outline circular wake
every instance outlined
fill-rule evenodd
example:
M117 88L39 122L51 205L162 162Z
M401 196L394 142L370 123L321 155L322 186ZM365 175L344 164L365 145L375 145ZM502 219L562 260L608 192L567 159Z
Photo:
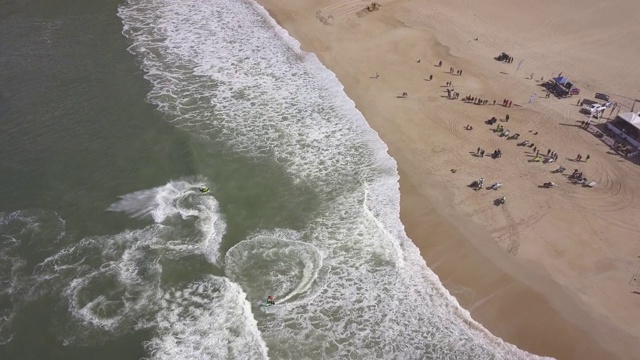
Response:
M18 212L0 218L1 237L0 262L0 314L6 321L0 323L0 336L8 322L26 302L47 294L60 298L59 306L65 309L54 316L59 327L55 332L65 344L90 344L140 329L154 327L156 314L162 310L160 301L164 288L184 281L180 277L172 275L174 269L201 271L218 258L218 249L226 226L218 210L218 204L214 196L201 194L198 189L204 182L186 181L170 182L164 186L123 195L119 201L109 206L108 211L124 212L134 217L148 217L157 222L135 230L126 230L113 235L88 237L65 247L60 240L64 234L64 221L50 214ZM29 267L25 259L38 259Z
M219 249L225 230L225 224L219 211L219 206L217 200L209 194L202 194L199 189L206 186L206 182L196 180L192 181L186 180L172 181L162 186L150 189L143 190L120 196L120 200L108 207L107 211L126 213L135 218L151 218L158 224L170 225L188 231L192 224L182 220L193 220L195 227L201 233L187 238L181 237L179 241L169 241L163 245L181 253L203 253L211 263L216 264L220 256ZM179 221L171 221L177 218Z
M323 283L319 279L323 265L322 256L317 248L312 245L298 241L285 240L273 237L259 236L253 239L243 241L237 244L227 252L225 260L225 273L232 280L241 285L250 299L264 299L268 295L274 295L278 304L287 301L296 302L303 302L316 293Z

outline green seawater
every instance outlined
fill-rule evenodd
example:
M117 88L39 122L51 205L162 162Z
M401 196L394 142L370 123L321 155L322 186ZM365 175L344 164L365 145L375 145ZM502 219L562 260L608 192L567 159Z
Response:
M308 209L315 207L313 197L300 190L291 190L289 182L277 165L255 161L223 150L223 146L177 129L169 124L163 114L145 100L151 85L145 80L134 56L126 50L130 43L122 34L122 21L117 15L118 1L29 0L25 1L2 0L0 4L0 213L7 214L17 211L33 211L53 213L65 221L65 234L56 250L91 236L106 236L141 227L151 222L104 210L121 195L166 184L172 180L200 176L214 183L211 190L226 217L226 233L221 250L228 249L246 236L248 232L264 225L295 229ZM141 344L152 336L149 330L129 331L121 336L107 336L83 341L89 345L65 344L63 338L84 330L81 326L70 325L64 302L58 294L48 294L21 305L11 325L12 340L0 346L0 359L138 359L147 355ZM220 270L195 257L186 260L190 265L171 267L167 265L164 270L166 278L190 279L205 274L222 275ZM43 229L19 252L28 269L55 252L42 250L54 235ZM287 199L291 196L299 196L294 208ZM0 305L10 308L9 300L0 298Z

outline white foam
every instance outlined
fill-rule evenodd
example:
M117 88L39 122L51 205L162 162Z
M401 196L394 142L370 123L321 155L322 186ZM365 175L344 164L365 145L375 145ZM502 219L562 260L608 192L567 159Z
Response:
M142 229L133 231L125 231L116 235L86 238L48 258L38 266L34 272L34 278L38 279L41 288L50 293L60 293L63 298L75 323L67 327L68 332L58 334L66 344L85 344L105 339L110 335L118 335L133 331L141 326L149 317L155 315L160 294L161 276L162 269L157 252L170 234L163 225L151 225Z
M124 24L124 33L133 43L129 50L137 56L152 86L148 99L166 113L175 126L227 145L230 150L259 159L275 161L298 183L305 183L318 194L323 204L316 217L293 239L282 233L266 231L253 235L230 251L226 259L227 274L238 281L252 299L273 291L287 298L280 310L261 315L259 325L273 358L347 358L528 359L534 357L493 336L472 320L426 266L416 247L406 236L399 218L399 196L396 163L386 153L387 149L344 93L336 77L322 65L314 55L302 52L297 42L275 23L262 8L253 1L233 0L170 0L142 1L130 0L118 10ZM263 285L250 275L248 264L268 264L270 256L292 269L286 276L274 276L272 270ZM175 336L156 340L153 349L171 349Z
M47 251L53 251L60 246L60 240L65 236L65 223L55 212L42 210L24 210L7 213L0 213L0 344L9 342L13 337L12 322L14 317L27 302L37 299L40 295L32 290L38 284L30 274L32 270L27 264L27 259L36 257Z
M168 291L164 296L162 302L162 309L157 316L156 337L144 344L153 359L194 359L267 359L267 348L261 337L249 305L240 287L224 278L207 276L201 280L192 283L183 288Z
M207 183L200 179L186 179L172 182L158 188L145 190L122 196L121 200L110 206L108 210L128 213L135 217L150 217L157 223L112 235L89 237L64 247L64 221L53 212L37 210L0 214L0 310L0 342L10 342L12 335L11 321L25 304L45 294L60 296L61 302L68 310L68 314L56 313L63 327L56 333L65 344L85 345L99 343L113 337L144 328L154 327L157 313L161 304L163 266L168 262L174 263L187 256L202 255L214 265L219 257L218 250L226 226L219 213L217 201L211 194L201 194L197 189ZM45 260L27 269L25 258L33 259L39 257Z
M116 212L124 212L136 218L151 217L157 224L166 223L174 217L178 217L183 220L193 218L202 235L191 239L172 240L162 245L177 251L188 253L200 252L206 255L211 262L216 264L220 256L219 247L225 232L225 224L220 214L217 200L210 193L204 194L200 193L199 188L207 186L206 181L199 179L186 179L177 181L172 181L162 186L135 192L121 196L119 201L109 206L106 210Z
M224 141L233 149L249 155L277 159L295 180L333 184L367 179L368 168L376 167L376 171L395 177L395 165L392 159L385 155L386 147L368 126L333 74L325 69L314 55L300 51L294 39L275 36L270 22L258 14L254 3L245 1L131 1L118 10L124 24L124 34L134 41L129 50L139 57L147 79L154 84L148 99L171 116L172 124L197 134Z
M285 304L290 305L310 302L318 294L324 284L324 279L320 276L323 265L322 256L316 247L301 241L284 240L277 237L260 235L240 242L227 252L225 260L225 274L232 280L241 285L251 301L264 300L267 295L273 295L278 305Z

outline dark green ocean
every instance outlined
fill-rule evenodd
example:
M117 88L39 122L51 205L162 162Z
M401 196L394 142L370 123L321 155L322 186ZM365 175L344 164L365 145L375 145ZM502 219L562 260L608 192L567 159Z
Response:
M431 272L400 224L398 178L395 161L344 92L336 77L311 54L300 52L299 45L252 0L177 1L173 0L88 1L62 0L0 0L0 359L505 359L528 359L534 357L494 337L469 318ZM274 307L262 303L269 294L276 298Z

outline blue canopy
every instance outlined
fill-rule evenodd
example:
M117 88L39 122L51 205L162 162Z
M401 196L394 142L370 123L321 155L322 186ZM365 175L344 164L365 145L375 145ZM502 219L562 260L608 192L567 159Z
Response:
M569 81L568 78L564 77L556 77L552 79L557 83L561 85L563 85Z

